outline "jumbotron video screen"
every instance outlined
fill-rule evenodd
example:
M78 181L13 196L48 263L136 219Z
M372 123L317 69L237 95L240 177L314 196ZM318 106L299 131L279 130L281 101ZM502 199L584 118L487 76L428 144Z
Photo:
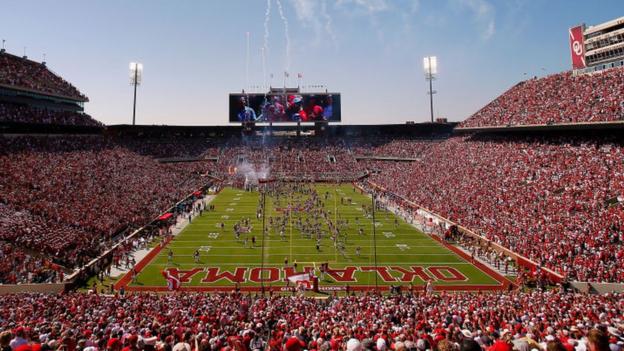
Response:
M337 122L341 122L341 113L340 94L336 93L308 93L286 94L241 94L229 94L229 122L315 122L320 121Z

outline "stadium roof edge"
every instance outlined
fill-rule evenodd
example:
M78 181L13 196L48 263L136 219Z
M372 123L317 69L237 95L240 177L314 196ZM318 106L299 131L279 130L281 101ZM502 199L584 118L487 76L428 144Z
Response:
M0 84L0 88L8 89L19 92L23 92L37 95L43 97L62 99L74 102L80 102L84 103L90 101L88 97L80 98L71 97L63 95L48 93L31 89L25 88L26 87L8 85L4 84Z

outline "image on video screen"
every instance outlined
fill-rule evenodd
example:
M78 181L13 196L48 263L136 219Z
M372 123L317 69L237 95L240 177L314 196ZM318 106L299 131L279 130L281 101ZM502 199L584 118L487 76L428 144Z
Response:
M341 118L340 113L340 94L329 93L317 94L301 93L303 94L231 94L229 103L230 111L229 122L311 122L320 121L339 122Z

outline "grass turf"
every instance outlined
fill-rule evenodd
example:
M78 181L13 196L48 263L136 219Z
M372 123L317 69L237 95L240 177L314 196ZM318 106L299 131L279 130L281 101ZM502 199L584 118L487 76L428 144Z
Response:
M262 238L262 218L256 220L256 212L261 198L258 192L247 192L239 189L225 188L212 202L216 210L197 217L139 273L135 282L129 284L130 287L162 287L167 285L161 273L164 268L176 268L180 270L214 267L233 272L237 267L259 267L264 255L264 267L280 267L280 282L265 285L284 285L284 259L288 258L289 266L296 260L300 272L303 266L318 266L323 262L328 262L331 269L339 269L349 266L361 267L374 265L374 241L377 248L377 264L381 266L410 268L416 266L429 269L433 266L453 267L467 278L461 281L450 281L436 280L433 285L491 286L500 285L495 279L401 219L395 222L396 215L388 211L376 211L376 240L372 234L372 218L365 218L363 207L371 204L370 196L362 194L351 185L315 185L331 220L338 218L349 220L349 227L341 232L346 234L344 255L335 248L332 240L327 236L322 239L320 253L316 249L316 239L304 238L294 224L299 216L305 219L306 213L294 213L286 228L284 241L276 231L270 229L268 237ZM206 275L203 270L182 286L232 286L233 282L223 279L210 283L201 282ZM375 272L357 270L354 274L356 281L347 283L352 286L363 285L375 285ZM253 228L250 233L241 235L241 240L236 240L232 226L243 218L249 218ZM269 216L284 215L276 209L285 206L283 198L278 205L275 198L267 196L267 225ZM378 274L378 285L406 285L410 283L397 281L403 275L398 271L389 269L387 273L396 278L397 282L384 282ZM346 285L326 275L320 286L335 286ZM243 238L257 237L256 247L244 247ZM425 284L421 277L414 277L411 283L416 286ZM195 264L193 254L196 249L200 249L200 262ZM248 279L239 286L259 286ZM341 203L341 197L351 198L352 202ZM170 248L173 253L173 260L169 261L167 255ZM355 255L358 245L361 250L360 255ZM359 225L355 225L355 217L359 217ZM221 221L226 225L223 231L220 227ZM358 231L359 227L364 229L363 236Z

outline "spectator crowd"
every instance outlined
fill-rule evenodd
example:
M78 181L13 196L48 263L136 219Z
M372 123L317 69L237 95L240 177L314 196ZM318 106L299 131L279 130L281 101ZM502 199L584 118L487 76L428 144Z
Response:
M226 176L237 175L258 178L282 177L298 179L331 180L341 179L352 180L361 174L361 169L344 141L338 138L329 140L310 138L295 139L283 138L276 138L269 140L261 138L230 139L224 147L216 168Z
M85 113L81 113L69 111L61 111L42 108L37 108L24 105L0 102L0 122L22 123L35 124L68 125L81 126L104 126L101 122L95 120Z
M524 137L462 136L441 141L405 140L386 141L370 140L364 141L336 139L332 141L276 139L269 142L239 139L181 142L155 140L140 142L126 139L116 140L100 136L82 137L3 137L0 143L0 240L41 253L56 263L71 267L80 266L110 245L116 233L125 228L135 228L151 220L164 210L207 182L203 174L209 171L229 180L237 175L263 177L342 176L350 181L369 169L371 181L409 200L462 225L489 239L565 276L570 280L624 282L624 208L624 177L624 146L619 140L602 136ZM217 157L217 162L158 163L154 157ZM374 159L356 161L356 155L414 158L414 162L397 162ZM199 145L188 150L187 145Z
M86 100L86 96L80 93L78 89L65 80L48 69L44 63L40 63L33 61L4 52L0 52L0 85L3 85L18 88L23 88L37 92L65 97L80 100Z
M406 293L388 296L368 295L338 297L331 296L324 300L300 296L256 296L236 294L139 294L120 296L75 293L55 295L25 294L0 296L0 346L7 351L57 350L72 351L124 350L223 351L299 351L303 350L334 351L469 351L621 351L624 339L624 298L617 294L597 295L575 294L553 290L545 292L536 290L531 292L509 292L497 294L464 293L435 295Z
M81 93L78 89L48 69L45 63L36 62L0 51L0 87L54 96L81 102L88 101L87 97ZM10 94L4 98L12 101L0 101L0 122L59 125L90 126L103 126L103 124L84 113L77 112L59 103L52 105L42 105L42 99L30 99L35 102L36 106L31 103L25 103L24 95L18 94L17 100L13 101Z
M624 177L624 145L617 138L595 137L514 137L466 136L452 138L432 146L421 154L420 160L410 163L370 161L365 165L380 171L371 174L370 180L388 190L468 228L483 236L573 280L592 281L624 282Z
M208 182L203 176L209 166L205 163L162 164L149 157L139 155L101 136L41 137L16 137L0 137L0 239L46 255L54 262L69 267L81 266L112 244L111 240L121 231L142 226L171 206Z
M353 139L348 142L351 152L356 156L390 157L399 158L416 158L434 144L442 140L435 140L425 139L421 140L417 139L396 139L374 138L372 139Z
M62 274L60 268L56 265L44 258L33 255L17 248L13 245L6 243L0 243L0 284L36 283L53 282L57 281Z
M368 174L372 182L466 227L485 237L573 280L624 282L624 144L614 136L504 136L469 135L440 140L373 138L369 139L264 137L233 137L229 139L189 139L173 137L164 139L114 138L99 136L0 136L0 283L56 281L61 273L57 266L80 267L111 245L120 232L143 225L185 196L208 182L204 175L209 171L225 179L284 178L351 181ZM615 68L595 73L578 75L568 72L528 80L517 84L462 123L460 127L543 125L618 121L624 119L624 68ZM88 100L78 89L48 69L45 65L0 51L0 85L82 101ZM93 126L103 126L86 114L40 108L0 101L0 122ZM192 158L204 162L160 163L157 158ZM393 158L411 162L394 162Z
M519 83L491 102L469 118L461 123L459 127L519 126L524 125L547 125L567 123L585 123L618 121L624 119L624 68L615 68L590 74L575 75L570 71L539 78L535 78Z

